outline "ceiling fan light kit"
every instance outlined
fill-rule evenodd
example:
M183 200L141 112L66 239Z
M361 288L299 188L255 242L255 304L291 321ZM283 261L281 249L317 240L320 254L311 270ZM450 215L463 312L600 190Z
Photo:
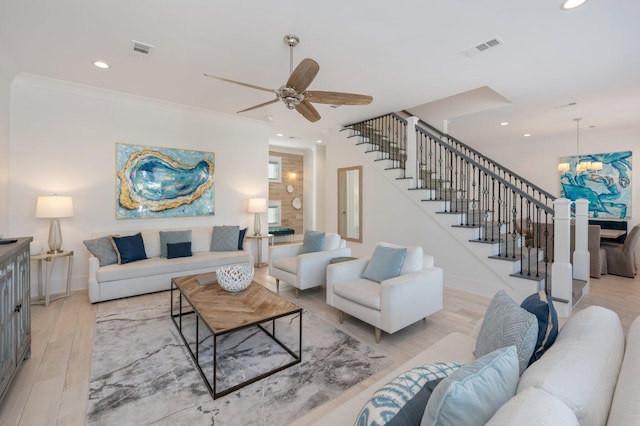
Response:
M238 111L240 113L263 107L277 102L282 101L289 110L295 110L312 123L319 120L321 116L311 102L334 105L369 105L373 100L372 96L338 92L318 91L310 91L306 90L315 78L319 71L319 64L311 58L304 58L297 67L293 70L293 49L300 41L296 35L288 34L283 39L290 49L290 75L286 83L276 90L270 89L209 74L203 74L207 77L263 91L274 93L276 98L266 102Z

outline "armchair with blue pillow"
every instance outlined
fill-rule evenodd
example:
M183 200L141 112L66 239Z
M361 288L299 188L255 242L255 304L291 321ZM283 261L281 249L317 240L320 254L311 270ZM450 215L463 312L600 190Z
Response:
M345 313L374 326L376 342L380 342L382 330L391 334L442 309L443 305L443 269L434 266L434 257L424 254L422 247L403 247L387 243L379 243L370 259L361 259L329 265L327 269L327 281L326 298L327 304L339 309L341 321Z
M324 285L326 281L326 269L332 259L339 257L347 257L351 255L351 249L346 246L346 241L341 238L339 234L314 231L305 231L303 243L291 244L271 247L269 254L269 274L276 279L276 285L278 292L280 280L294 287L296 298L299 294L299 291Z

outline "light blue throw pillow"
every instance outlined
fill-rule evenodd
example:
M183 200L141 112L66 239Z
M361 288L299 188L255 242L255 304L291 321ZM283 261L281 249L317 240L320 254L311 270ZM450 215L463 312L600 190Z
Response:
M453 362L438 362L440 363L422 365L411 369L402 373L375 392L361 410L355 424L359 426L373 426L397 424L418 424L423 415L428 400L439 379L445 378L462 366L462 364Z
M224 251L238 251L239 235L239 226L214 226L210 250L211 252Z
M304 232L303 244L299 253L300 254L310 253L322 251L324 244L325 232L315 231L310 231L308 230Z
M104 266L118 263L117 255L112 245L110 237L103 237L94 239L82 241L87 248L99 261L100 267Z
M520 375L527 367L535 349L538 336L538 321L535 315L520 307L503 289L495 294L488 307L476 341L474 356L480 357L500 348L512 345L516 347L520 366Z
M160 257L167 258L167 244L171 244L187 242L192 242L192 230L184 230L182 231L159 231L160 239L160 244L161 252Z
M422 419L421 426L461 426L485 425L498 409L514 396L520 375L517 352L514 346L499 349L480 358L475 361L460 368L444 379L440 383L434 390L428 402Z
M391 278L397 277L400 273L407 252L407 248L393 248L381 245L377 245L371 258L362 276L367 279L381 283L381 282Z

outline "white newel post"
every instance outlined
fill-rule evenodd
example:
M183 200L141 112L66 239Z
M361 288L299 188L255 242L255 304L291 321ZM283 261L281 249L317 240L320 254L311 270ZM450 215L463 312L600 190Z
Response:
M554 261L552 265L552 297L566 300L568 303L556 306L559 315L565 317L570 316L572 307L572 266L570 262L570 223L571 219L570 214L571 201L564 198L559 198L554 201L554 209L555 213L554 222Z
M575 250L573 254L573 270L574 278L579 280L588 281L590 274L590 254L588 250L588 209L589 201L585 199L579 199L575 201Z
M406 133L406 152L407 156L405 168L406 176L413 176L411 186L415 188L418 187L420 175L417 170L417 144L415 128L418 122L418 118L413 116L407 119Z

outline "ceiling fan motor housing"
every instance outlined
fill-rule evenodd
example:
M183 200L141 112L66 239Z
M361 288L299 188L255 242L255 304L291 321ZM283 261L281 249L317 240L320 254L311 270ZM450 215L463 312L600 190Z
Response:
M288 109L293 110L298 104L304 100L304 94L300 93L299 95L295 89L285 86L281 86L277 92L277 97L284 102Z

